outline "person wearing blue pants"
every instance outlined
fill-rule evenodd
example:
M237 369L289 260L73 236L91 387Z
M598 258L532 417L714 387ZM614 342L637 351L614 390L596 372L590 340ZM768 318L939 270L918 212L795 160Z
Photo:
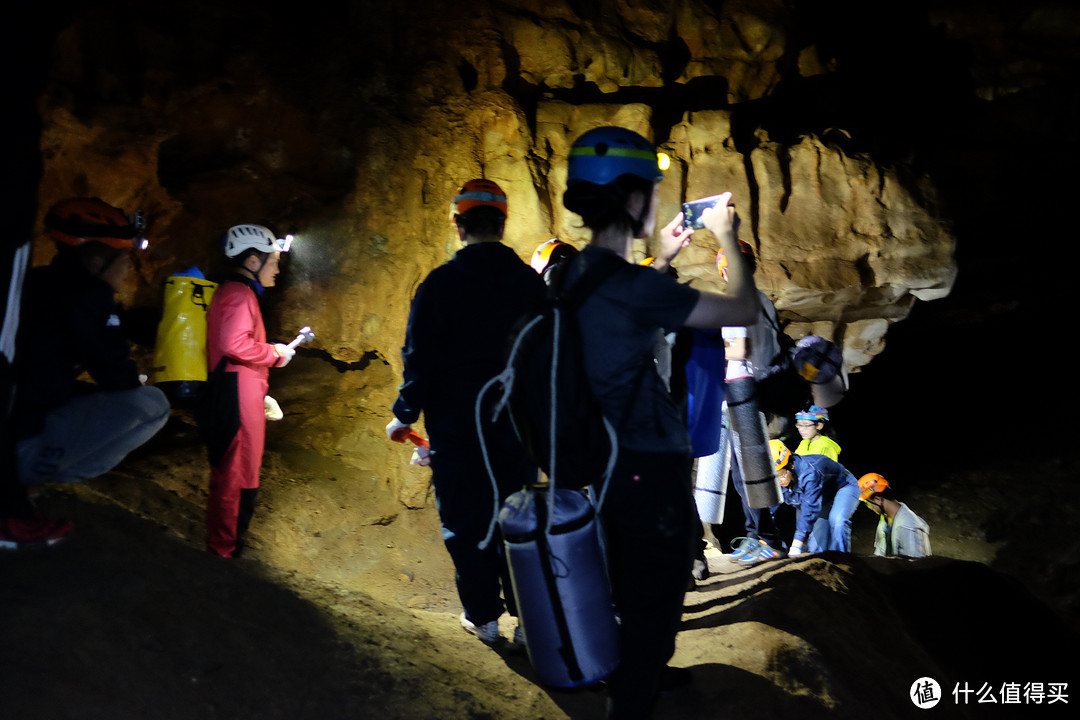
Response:
M779 440L771 440L770 445L785 503L797 509L796 531L788 553L792 557L805 552L821 552L827 550L851 552L851 517L859 504L860 490L856 477L843 466L823 455L800 455L793 453Z

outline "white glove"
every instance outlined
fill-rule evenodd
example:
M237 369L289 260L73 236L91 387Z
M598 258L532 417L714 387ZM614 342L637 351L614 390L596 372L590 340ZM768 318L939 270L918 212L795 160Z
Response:
M288 345L280 343L275 343L274 347L276 352L281 359L281 360L277 367L285 367L291 360L295 354L295 349L288 347Z
M426 466L430 465L430 452L429 448L421 446L417 446L414 451L410 463L414 465Z
M283 419L283 413L279 405L275 399L268 395L264 397L265 416L269 421L278 421Z
M791 557L801 555L804 551L802 545L793 543L788 552L788 556Z
M395 417L387 425L385 429L388 438L392 440L397 441L394 437L395 432L403 428L407 429L412 426L403 423Z

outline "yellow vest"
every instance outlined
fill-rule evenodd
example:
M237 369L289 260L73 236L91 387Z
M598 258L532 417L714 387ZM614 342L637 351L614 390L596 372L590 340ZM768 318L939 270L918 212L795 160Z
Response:
M833 460L838 462L838 457L841 450L840 446L833 440L827 436L819 434L813 438L802 440L796 451L797 455L812 455L814 454L823 455Z

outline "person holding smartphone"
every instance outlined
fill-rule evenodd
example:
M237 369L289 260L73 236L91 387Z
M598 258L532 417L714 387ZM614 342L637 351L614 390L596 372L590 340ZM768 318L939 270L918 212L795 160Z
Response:
M618 459L601 509L608 545L613 597L620 619L620 663L608 681L608 720L650 717L660 684L673 684L681 673L665 667L673 652L687 583L700 530L691 490L691 447L685 416L657 371L656 348L664 346L663 335L684 326L704 328L753 324L759 311L754 285L735 249L735 217L726 192L718 206L704 211L704 224L735 257L726 294L699 291L677 282L664 271L689 242L692 230L677 223L660 236L660 248L652 267L639 266L631 259L634 240L652 235L656 227L659 182L663 179L653 145L639 134L617 126L591 130L575 140L569 154L564 207L577 214L591 234L590 243L570 261L565 279L568 288L593 265L604 262L625 262L590 295L577 312L583 338L584 360L590 387L607 419L619 428Z

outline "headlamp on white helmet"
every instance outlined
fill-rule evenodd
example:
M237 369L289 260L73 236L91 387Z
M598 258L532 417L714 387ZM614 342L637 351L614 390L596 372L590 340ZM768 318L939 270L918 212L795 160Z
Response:
M226 233L223 239L224 254L230 258L237 258L246 251L253 250L263 253L288 252L288 247L281 241L275 238L273 234L265 226L250 224L232 226Z

